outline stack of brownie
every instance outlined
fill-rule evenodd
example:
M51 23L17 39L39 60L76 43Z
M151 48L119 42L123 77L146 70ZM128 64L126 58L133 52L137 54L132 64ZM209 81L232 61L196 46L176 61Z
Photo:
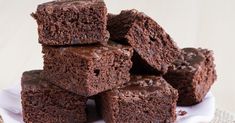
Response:
M23 111L23 118L25 123L81 123L86 122L90 119L87 115L87 103L88 99L92 99L96 101L97 108L107 123L141 123L146 122L171 123L176 121L176 112L175 110L177 105L188 106L200 103L203 99L216 79L216 75L214 62L212 51L205 49L197 48L189 48L179 49L169 35L165 32L163 28L152 19L143 13L133 10L126 10L117 15L107 14L107 9L105 3L101 0L59 0L41 4L32 15L36 20L38 25L39 43L41 43L44 62L43 70L32 70L23 73L22 80L22 90L21 94Z

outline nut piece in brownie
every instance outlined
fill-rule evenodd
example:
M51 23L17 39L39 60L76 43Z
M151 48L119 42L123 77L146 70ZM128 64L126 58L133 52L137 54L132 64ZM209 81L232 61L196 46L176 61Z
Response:
M45 46L43 47L44 59L44 69L43 73L46 78L56 85L67 90L83 96L91 96L103 91L110 89L123 84L129 81L130 77L129 71L132 66L131 58L133 53L133 49L128 46L124 46L116 44L112 44L104 46L98 45L77 46L69 47L53 47Z
M22 101L23 113L23 119L25 123L74 123L80 122L78 123L86 122L87 119L85 110L86 104L87 99L86 98L67 91L53 85L46 80L41 76L41 70L34 70L32 71L24 72L22 78L22 83L21 81L22 88L21 97Z
M101 0L60 0L44 3L38 6L37 11L31 15L36 19L38 24L39 42L45 45L68 45L81 44L102 43L106 43L109 37L109 33L106 29L107 19L107 9L105 3Z
M170 67L169 68L168 72L164 76L167 82L171 84L174 88L178 89L179 93L179 96L178 105L187 106L196 104L202 101L205 96L216 79L217 78L215 68L215 66L213 62L214 60L212 51L205 49L197 48L199 49L191 48L185 48L183 49L182 50L182 57L174 62L174 64Z
M178 95L177 90L175 89L169 84L161 77L155 76L132 76L131 81L122 87L101 93L100 96L99 102L104 120L109 123L148 123L152 122L157 123L173 123L176 119L176 112L175 112Z
M131 72L136 73L165 73L169 65L180 55L180 51L174 42L169 35L165 32L161 26L152 19L143 13L139 12L136 10L126 10L117 15L108 14L108 24L107 28L110 33L110 39L118 42L131 45L134 48L133 65Z

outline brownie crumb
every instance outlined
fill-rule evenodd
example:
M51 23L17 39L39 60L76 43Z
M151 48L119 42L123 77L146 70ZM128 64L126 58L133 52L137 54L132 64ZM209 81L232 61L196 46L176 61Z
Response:
M187 112L182 110L179 110L178 112L178 116L183 116L187 114Z

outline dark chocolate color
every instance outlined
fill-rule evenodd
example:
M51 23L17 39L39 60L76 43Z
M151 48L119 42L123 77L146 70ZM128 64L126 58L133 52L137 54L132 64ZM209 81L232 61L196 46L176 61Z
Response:
M183 116L187 114L187 112L183 110L179 110L177 113L178 116Z
M41 44L48 45L70 45L81 44L102 43L106 43L109 37L109 33L106 29L107 19L107 11L105 3L101 0L60 0L44 3L39 5L36 12L31 15L36 19L38 25L39 41Z
M25 123L82 123L87 121L85 110L86 104L87 99L86 98L67 91L60 88L50 83L41 76L41 70L33 70L35 71L31 71L25 72L23 73L21 85L22 85L22 90L21 95L23 111L23 119Z
M175 112L178 95L177 90L167 83L163 78L155 76L132 76L131 81L121 87L100 94L100 98L97 102L101 105L101 108L104 120L108 123L165 123L173 123L176 119L176 112Z
M179 93L179 96L178 105L187 106L196 104L202 101L205 96L216 79L217 78L215 68L214 60L212 51L206 50L208 49L204 49L198 48L200 49L190 48L184 48L182 51L182 57L177 60L174 63L170 68L169 66L169 71L164 76L164 77L174 88L178 89Z
M134 49L136 53L133 58L133 64L132 73L165 73L169 65L180 55L180 51L174 42L171 38L163 29L163 28L152 19L143 13L139 12L136 10L126 10L117 15L108 14L108 24L107 28L110 33L110 39L116 41L120 43L127 44L131 45Z
M133 52L132 48L128 46L123 46L115 44L105 46L97 45L78 46L70 47L53 47L45 46L43 47L44 59L44 69L43 73L46 78L56 85L60 87L80 95L87 96L91 96L123 84L129 81L130 77L129 71L132 65L131 59Z

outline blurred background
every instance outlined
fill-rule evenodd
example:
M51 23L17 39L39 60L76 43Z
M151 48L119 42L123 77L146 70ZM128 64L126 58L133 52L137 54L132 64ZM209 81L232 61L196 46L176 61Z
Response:
M124 9L130 9L134 8L140 11L144 12L158 22L171 36L177 43L179 47L201 47L210 49L214 51L218 79L212 88L212 91L216 98L216 106L229 111L235 113L235 68L235 0L179 0L175 1L169 0L105 0L108 8L108 11L112 13L118 13ZM26 0L22 1L18 0L0 0L0 89L8 87L20 82L20 79L23 71L34 69L42 69L42 60L41 47L38 43L37 38L37 27L36 23L30 15L31 13L35 11L38 4L48 0Z

